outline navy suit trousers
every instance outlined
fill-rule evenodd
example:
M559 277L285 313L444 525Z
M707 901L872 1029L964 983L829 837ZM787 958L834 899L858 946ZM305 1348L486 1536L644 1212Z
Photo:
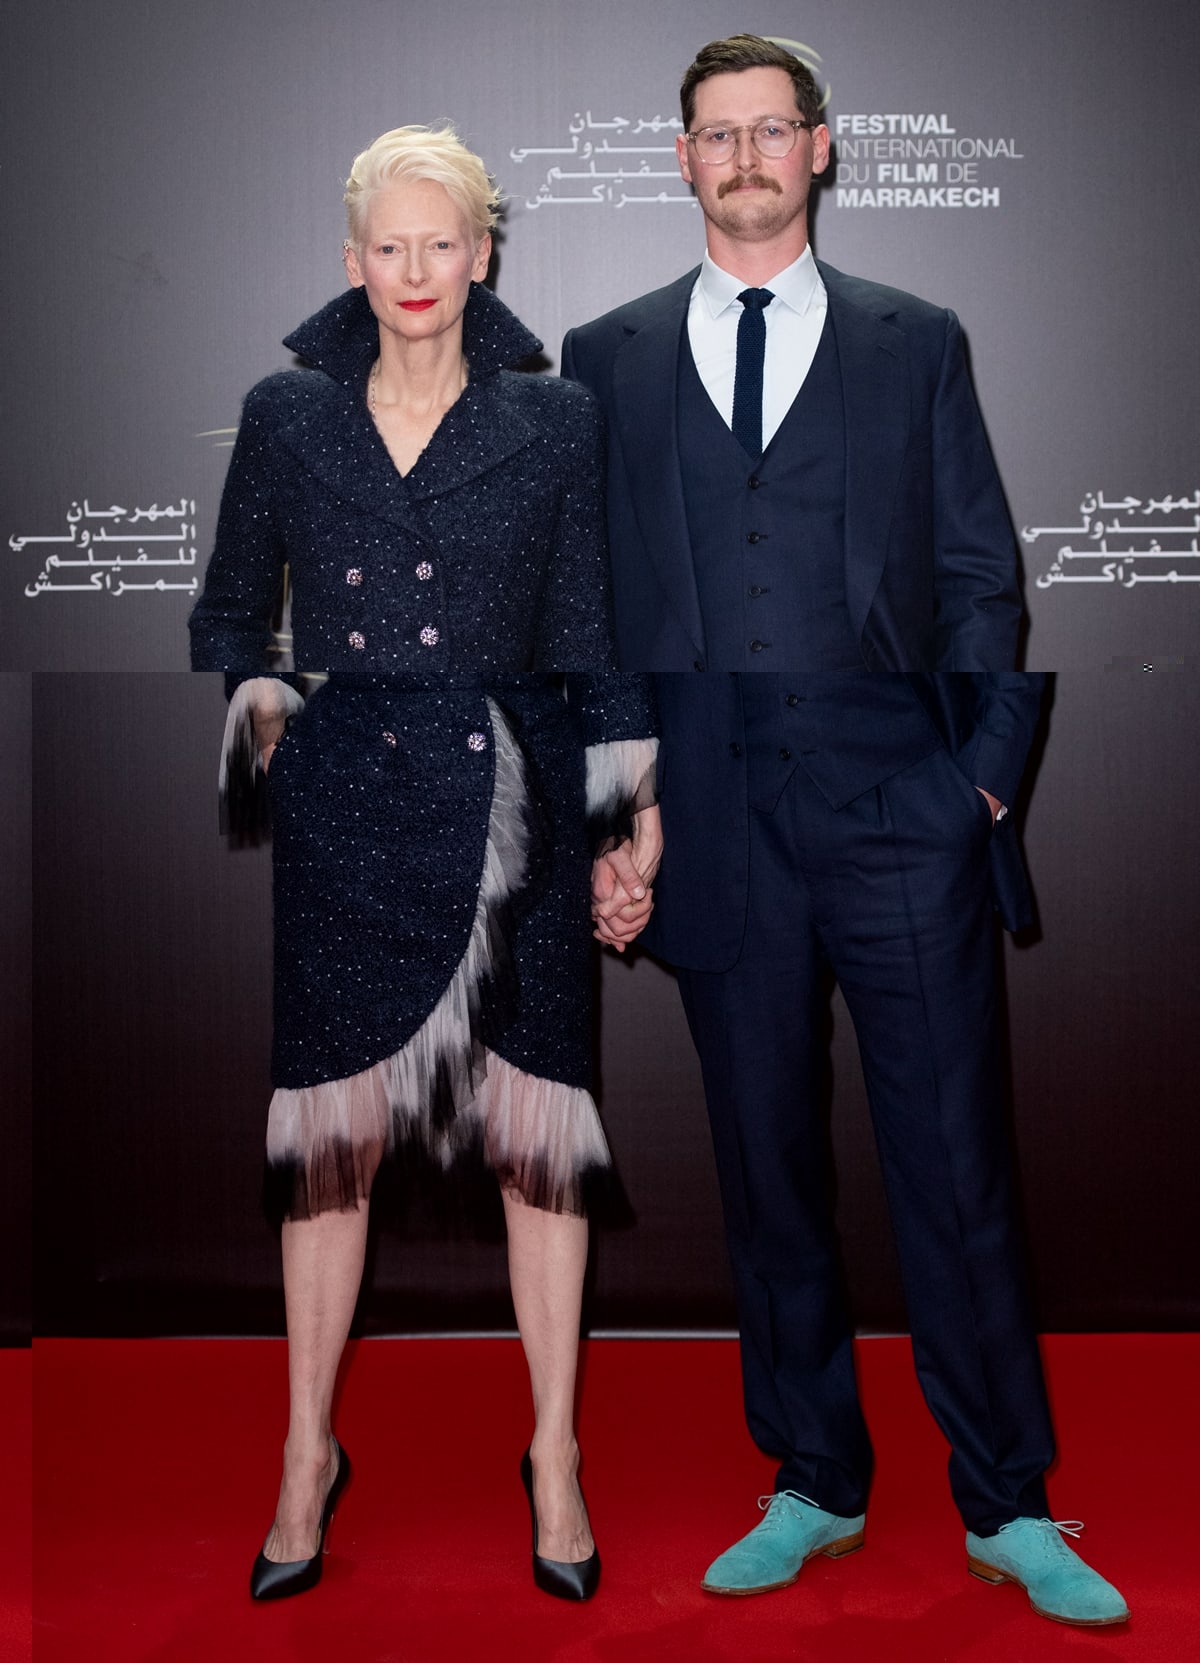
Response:
M1015 1517L1047 1512L1042 1476L1053 1455L1053 1441L1016 1230L997 1010L996 943L989 892L987 804L945 751L937 751L835 811L798 769L772 812L751 809L750 902L744 950L728 972L679 972L685 1006L703 1070L739 1311L747 1420L758 1445L781 1461L776 1488L797 1491L832 1513L851 1516L864 1511L873 1457L857 1397L832 1214L830 1156L822 1099L827 1023L824 994L830 968L842 989L856 1031L902 1273L918 1374L928 1405L950 1444L951 1491L968 1528L987 1535Z

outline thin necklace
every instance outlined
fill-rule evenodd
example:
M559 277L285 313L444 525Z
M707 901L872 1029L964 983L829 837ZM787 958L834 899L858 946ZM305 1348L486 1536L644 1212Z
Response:
M381 360L376 358L369 373L367 389L368 401L368 409L373 421L377 421L376 392L379 377ZM465 353L461 359L459 393L465 389L469 376L469 366Z

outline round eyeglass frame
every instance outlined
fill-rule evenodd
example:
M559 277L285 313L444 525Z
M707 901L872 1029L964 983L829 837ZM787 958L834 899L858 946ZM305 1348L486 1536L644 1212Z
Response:
M800 130L812 130L816 124L805 119L766 117L753 123L729 127L713 124L685 134L686 141L693 143L699 160L710 165L721 165L731 160L736 153L738 137L742 132L749 132L754 150L758 155L767 159L781 159L791 153L795 146L797 135ZM789 129L791 137L783 149L765 149L759 142L758 135L762 128L776 126ZM723 131L728 135L728 143L722 146L722 153L718 155L706 155L700 141L705 134L714 130Z

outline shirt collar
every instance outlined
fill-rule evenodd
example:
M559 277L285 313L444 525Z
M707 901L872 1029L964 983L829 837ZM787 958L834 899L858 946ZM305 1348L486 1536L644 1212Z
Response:
M802 317L823 294L823 285L809 244L800 257L761 286L771 289L774 297ZM706 251L703 259L697 285L698 292L703 299L710 316L715 319L735 303L747 284L716 265Z

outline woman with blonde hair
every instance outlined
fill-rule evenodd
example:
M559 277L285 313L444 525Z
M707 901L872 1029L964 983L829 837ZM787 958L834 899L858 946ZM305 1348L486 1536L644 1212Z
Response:
M191 618L194 668L226 670L234 684L222 777L230 810L252 803L268 768L275 885L275 1037L267 1147L269 1192L281 1217L291 1406L277 1514L251 1578L256 1599L296 1594L319 1580L324 1537L350 1468L330 1426L333 1385L361 1280L371 1179L385 1153L414 1144L448 1164L467 1149L482 1152L502 1184L514 1305L530 1371L536 1429L521 1469L533 1516L535 1582L559 1598L588 1598L600 1568L578 1480L573 1414L581 1293L587 1253L586 1189L610 1159L591 1096L589 875L612 891L614 871L633 900L598 923L598 935L621 949L645 923L660 848L652 796L653 722L646 685L613 671L598 420L589 395L574 384L513 369L541 345L485 287L498 197L483 165L448 128L402 127L383 135L356 159L345 191L350 229L343 253L350 288L286 339L306 367L269 376L248 395L227 479L205 591ZM287 680L264 673L285 565L296 670L329 672L305 708Z

